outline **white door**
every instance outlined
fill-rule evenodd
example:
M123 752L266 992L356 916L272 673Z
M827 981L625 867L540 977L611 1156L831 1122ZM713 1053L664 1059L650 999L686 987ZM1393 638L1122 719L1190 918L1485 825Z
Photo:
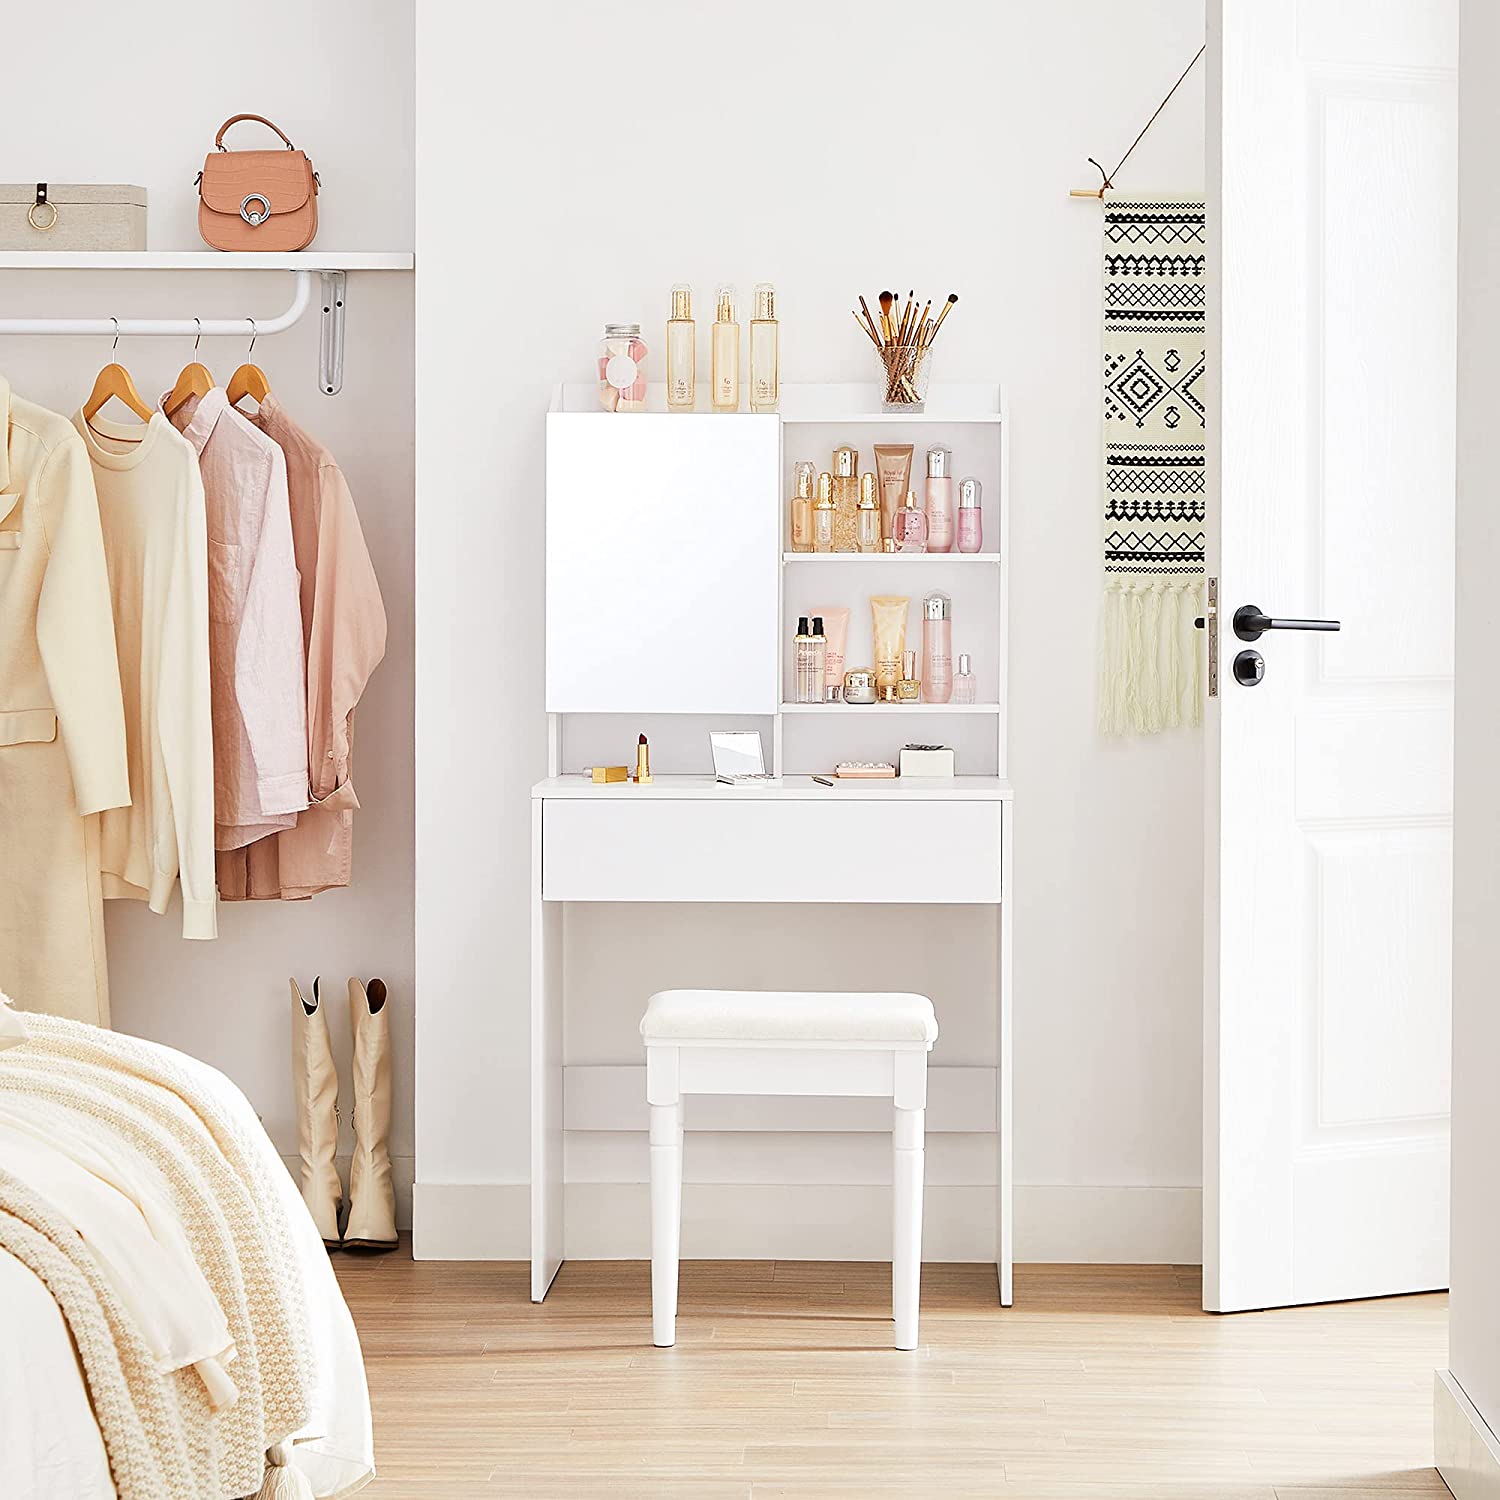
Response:
M1456 217L1456 0L1212 0L1209 7L1210 371L1215 378L1209 435L1208 574L1218 579L1218 696L1208 699L1205 1013L1204 1307L1223 1311L1429 1289L1447 1284ZM1270 630L1252 642L1237 638L1232 617L1246 605L1272 616L1338 619L1339 634ZM1252 687L1235 680L1236 656L1261 652L1264 678Z

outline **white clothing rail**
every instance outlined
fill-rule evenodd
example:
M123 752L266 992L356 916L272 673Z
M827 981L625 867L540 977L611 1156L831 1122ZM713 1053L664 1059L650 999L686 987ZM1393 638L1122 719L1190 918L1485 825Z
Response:
M312 270L293 269L294 289L292 301L285 311L271 318L0 318L0 336L233 337L259 337L282 333L299 322L312 302ZM335 395L342 388L346 275L343 270L321 270L322 314L318 384L325 395Z
M123 318L0 318L0 335L59 336L176 336L183 337L246 336L252 333L257 337L285 332L300 320L312 301L311 271L292 272L295 282L293 300L282 314L269 319Z

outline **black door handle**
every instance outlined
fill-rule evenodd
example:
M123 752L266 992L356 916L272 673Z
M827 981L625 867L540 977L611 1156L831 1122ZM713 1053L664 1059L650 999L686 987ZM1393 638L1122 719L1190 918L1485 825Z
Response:
M1266 615L1258 606L1244 605L1237 609L1233 617L1234 634L1242 641L1256 641L1264 632L1272 630L1289 630L1331 632L1338 632L1341 628L1339 620L1323 620L1275 618Z

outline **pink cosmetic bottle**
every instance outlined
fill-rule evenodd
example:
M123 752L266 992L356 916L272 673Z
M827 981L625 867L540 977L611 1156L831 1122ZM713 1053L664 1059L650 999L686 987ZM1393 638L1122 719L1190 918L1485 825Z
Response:
M952 456L950 451L940 446L928 448L925 505L928 532L927 551L935 553L949 553L953 550L955 524L954 483L952 476Z
M966 477L959 483L959 503L957 525L957 548L960 553L971 554L981 551L983 543L983 528L980 481L976 478Z
M948 704L953 690L953 666L951 632L951 598L945 592L934 590L926 595L923 601L923 650L922 695L925 702L937 704Z

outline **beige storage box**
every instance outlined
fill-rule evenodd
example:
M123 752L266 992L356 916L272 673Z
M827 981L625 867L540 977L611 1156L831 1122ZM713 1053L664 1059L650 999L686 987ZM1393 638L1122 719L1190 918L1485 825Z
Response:
M130 251L146 249L146 190L138 185L31 183L25 184L0 184L0 251Z

